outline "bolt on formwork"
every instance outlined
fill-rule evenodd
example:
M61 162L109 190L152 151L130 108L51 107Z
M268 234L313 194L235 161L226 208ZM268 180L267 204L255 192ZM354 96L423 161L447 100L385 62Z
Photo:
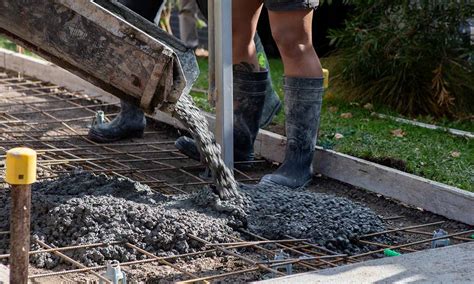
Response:
M211 182L198 174L204 170L203 165L184 156L174 148L174 138L168 130L158 130L148 127L143 138L114 143L99 144L87 139L88 128L99 110L107 110L106 120L116 116L117 108L114 104L99 102L96 97L79 92L70 92L62 87L0 71L0 160L3 160L6 150L18 146L25 146L35 149L38 154L38 179L49 179L79 169L90 172L129 178L149 186L152 190L165 194L177 194L188 193ZM455 243L473 241L468 236L474 232L470 230L453 233L433 239L431 230L444 222L435 222L404 227L389 227L386 231L358 237L357 241L370 246L370 251L351 256L326 249L307 239L296 239L289 235L283 240L270 240L246 230L240 230L241 237L227 236L234 241L226 243L211 243L193 235L188 236L206 248L202 251L163 257L156 255L129 242L96 243L56 247L38 240L33 241L40 249L30 251L30 255L49 253L61 258L67 265L59 271L36 272L29 275L30 280L37 280L49 277L72 276L80 273L107 282L102 275L106 265L100 265L88 267L67 255L73 251L115 245L134 250L139 255L138 260L121 263L125 271L134 267L145 265L156 267L167 267L176 273L176 278L186 283L214 281L220 279L238 279L253 280L327 268L356 262L380 256L386 248L408 253L428 248L432 242L438 239L449 238ZM218 269L196 271L185 265L192 259L205 258L211 254L227 259ZM417 235L417 241L395 244L386 244L371 241L371 237L384 234L389 235L398 233ZM259 173L235 170L236 178L242 182L251 183L258 180ZM0 241L9 241L9 231L1 231ZM10 254L2 254L0 261L8 260ZM395 220L404 216L392 216L385 220Z

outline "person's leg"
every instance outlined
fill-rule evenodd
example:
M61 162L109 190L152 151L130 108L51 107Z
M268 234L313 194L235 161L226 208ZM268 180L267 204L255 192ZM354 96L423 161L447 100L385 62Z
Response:
M187 46L194 49L198 47L199 43L196 21L196 14L198 10L196 0L180 0L178 4L179 6L179 18L180 38Z
M254 41L254 38L259 14L262 7L262 0L253 0L244 2L233 1L233 89L234 111L234 161L249 161L253 160L253 148L255 139L259 129L259 124L266 95L269 84L269 78L267 69L259 67ZM195 159L200 159L199 154L193 140L185 137L180 137L175 144L178 149L185 154Z
M233 6L232 9L232 25L233 63L234 65L243 63L250 66L254 70L258 70L258 62L255 44L253 40L255 35L258 21L263 4L263 0L249 0L245 1L232 1Z
M278 47L284 64L285 79L284 81L285 101L286 127L287 144L284 163L272 174L264 176L261 181L294 188L303 187L311 181L312 173L311 167L319 124L323 90L323 77L321 65L312 44L311 32L313 9L303 8L289 11L269 11L272 33Z
M269 86L267 87L264 105L263 110L260 121L260 128L264 128L270 124L274 117L281 109L281 102L273 87L270 75L270 68L266 54L262 44L258 35L258 33L255 33L254 41L256 46L257 58L263 58L265 62L264 66L268 71L268 80ZM208 0L197 0L197 4L202 14L207 21L208 15Z
M90 127L88 134L88 138L99 143L108 143L128 138L138 138L143 137L145 126L146 128L146 119L143 111L138 107L127 102L128 101L121 100L121 109L119 114L109 123L97 123L97 121Z
M89 128L88 138L96 142L103 143L111 142L127 138L142 137L146 126L146 121L144 113L141 109L121 99L121 112L109 123L96 123ZM119 2L143 17L152 22L165 0L120 0Z
M272 35L279 49L284 66L284 74L288 77L323 77L321 64L312 43L312 29L313 9L303 9L305 10L285 11L269 11L269 17L272 31Z

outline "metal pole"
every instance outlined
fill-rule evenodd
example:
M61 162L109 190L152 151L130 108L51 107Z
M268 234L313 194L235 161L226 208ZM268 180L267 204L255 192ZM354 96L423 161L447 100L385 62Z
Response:
M209 0L208 3L208 49L209 53L208 60L208 74L209 80L208 97L208 101L214 108L216 105L216 80L215 57L215 35L214 4L214 0Z
M37 155L35 151L28 148L20 147L7 151L6 160L6 167L5 179L7 183L11 185L11 201L10 224L10 283L15 283L24 284L28 283L29 249L30 251L30 219L31 197L31 184L36 181L36 163Z
M233 152L233 94L232 85L233 85L232 68L232 0L213 0L214 16L213 22L214 34L214 44L215 59L216 97L217 101L216 106L216 141L220 144L224 161L227 166L232 170L234 161Z

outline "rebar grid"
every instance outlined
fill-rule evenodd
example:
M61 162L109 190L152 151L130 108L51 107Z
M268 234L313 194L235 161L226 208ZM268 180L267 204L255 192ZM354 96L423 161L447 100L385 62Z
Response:
M184 278L189 278L179 283L192 283L215 280L233 275L257 272L266 273L272 277L286 275L285 270L281 270L287 265L293 265L295 272L302 272L337 266L343 264L357 262L369 256L381 253L385 248L398 249L413 247L441 239L450 238L453 242L470 241L474 240L458 236L465 236L474 233L474 229L450 234L442 237L430 238L398 245L390 245L373 242L366 243L382 248L351 256L336 253L310 243L305 239L268 240L252 233L242 230L243 234L255 239L257 241L247 241L231 236L236 241L229 243L210 243L194 235L188 236L200 242L208 248L202 251L165 257L159 257L130 243L117 242L109 243L101 243L78 245L66 247L54 248L42 242L38 243L43 249L30 251L30 255L42 253L52 253L63 259L70 264L80 268L54 272L30 275L30 279L49 277L78 273L90 273L96 277L101 278L97 272L105 269L106 265L86 267L63 253L73 251L73 250L114 245L121 245L133 249L139 254L146 256L146 259L121 263L121 266L126 268L132 265L151 263L168 266L183 274ZM217 273L205 276L200 276L192 272L187 271L174 262L190 257L203 257L210 253L216 253L231 256L242 262L243 268L231 272ZM409 226L378 233L385 234L410 231L413 226ZM417 228L424 228L435 227L443 222L416 225ZM280 252L287 253L289 257L284 259L273 259ZM426 235L431 233L420 231L412 234ZM10 255L0 255L0 259L7 259ZM406 250L410 252L417 252L420 248ZM367 236L360 236L361 240Z
M0 73L0 160L4 159L5 151L16 146L26 146L35 149L38 155L39 179L50 179L79 168L94 173L104 173L121 177L127 177L147 185L153 190L166 194L190 193L197 186L210 184L210 180L200 177L198 173L204 169L201 164L189 159L174 148L173 139L166 136L166 131L147 130L143 139L115 143L99 144L87 139L88 127L98 110L114 108L114 104L98 102L96 97L86 95L81 92L70 92L61 87L19 77L15 77ZM106 265L87 267L65 254L75 250L119 245L133 250L146 259L120 263L126 270L129 266L150 263L167 266L183 276L183 283L206 282L227 277L257 273L271 277L287 275L285 268L290 264L295 272L311 271L360 261L381 253L385 248L398 249L404 252L413 252L424 248L419 246L437 239L428 238L418 241L394 246L370 241L366 239L381 234L391 234L401 232L427 237L433 233L421 230L442 224L442 222L400 228L391 228L387 231L360 237L358 241L376 248L368 252L350 256L332 251L303 239L296 239L288 235L286 240L269 240L251 232L242 230L241 234L246 240L232 236L227 236L236 242L224 243L210 243L191 234L189 237L202 244L206 250L197 252L164 257L159 257L132 244L120 242L73 245L65 247L53 247L45 243L37 242L41 249L31 251L30 255L42 253L50 253L58 256L75 268L61 271L29 275L30 279L82 273L88 273L97 278L103 280L100 272L105 269ZM242 265L229 272L215 271L203 273L190 272L179 265L178 261L185 261L190 257L198 258L204 257L210 253L215 253L222 256L232 257ZM466 236L474 231L455 232L449 235L454 242L473 241ZM254 175L236 170L236 176L239 181L250 182L258 180ZM0 232L0 238L8 239L9 232ZM283 259L274 258L283 253L288 256ZM9 258L8 254L0 255L0 260ZM404 216L394 216L385 219L398 219ZM112 119L115 114L108 114L106 119ZM170 180L170 175L176 178Z
M104 173L131 178L137 181L148 185L153 189L165 194L187 193L198 185L207 185L211 182L200 177L197 172L203 169L202 165L189 159L174 148L174 140L160 141L159 136L164 133L160 131L146 131L144 141L123 143L98 144L88 139L86 135L90 124L95 117L96 111L114 105L95 102L90 96L68 92L57 86L47 86L43 83L22 78L11 78L3 78L0 82L0 92L2 100L0 104L0 128L2 132L0 147L0 158L10 148L21 145L31 147L38 151L39 179L51 178L75 168L80 168L95 173ZM251 182L256 180L245 173L237 170L237 180ZM180 182L171 182L165 178L171 175L179 176ZM112 119L115 114L110 114L105 117Z

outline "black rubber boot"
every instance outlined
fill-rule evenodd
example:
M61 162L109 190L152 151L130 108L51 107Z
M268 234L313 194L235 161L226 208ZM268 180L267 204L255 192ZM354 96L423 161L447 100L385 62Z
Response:
M234 107L234 161L239 162L248 162L254 160L254 153L253 149L255 140L259 129L259 123L265 98L266 90L268 83L268 70L252 72L247 69L243 70L242 65L234 65L233 91ZM175 142L175 146L184 154L196 160L201 160L199 152L195 144L193 139L182 136Z
M123 100L121 102L121 112L109 123L95 122L91 127L88 134L89 139L101 143L107 143L129 138L136 138L143 137L145 126L146 128L146 121L144 113L141 109Z
M265 68L269 71L267 84L268 83L262 115L259 124L260 128L264 128L270 124L273 120L274 116L278 114L282 107L281 101L276 93L273 88L271 79L270 74L270 70L268 60L265 52L264 47L257 32L254 38L254 44L255 42L259 63L261 68ZM208 18L208 0L197 0L198 6L202 14L207 21Z
M270 74L270 68L268 60L262 43L257 33L254 38L255 46L256 44L257 55L260 67L268 70L268 76L266 92L264 104L261 118L259 124L260 128L264 128L269 125L272 121L275 115L278 114L282 107L281 101L273 88L272 82Z
M273 174L267 175L262 178L261 183L269 183L283 186L295 189L298 188L303 188L311 181L312 175L312 163L316 142L319 125L323 93L324 93L323 82L323 78L301 78L287 77L284 82L285 100L286 128L287 142L284 162Z
M263 110L261 118L259 124L260 128L264 128L268 126L272 121L275 116L279 113L282 107L281 101L276 93L273 88L271 81L269 81L269 84L265 98Z

